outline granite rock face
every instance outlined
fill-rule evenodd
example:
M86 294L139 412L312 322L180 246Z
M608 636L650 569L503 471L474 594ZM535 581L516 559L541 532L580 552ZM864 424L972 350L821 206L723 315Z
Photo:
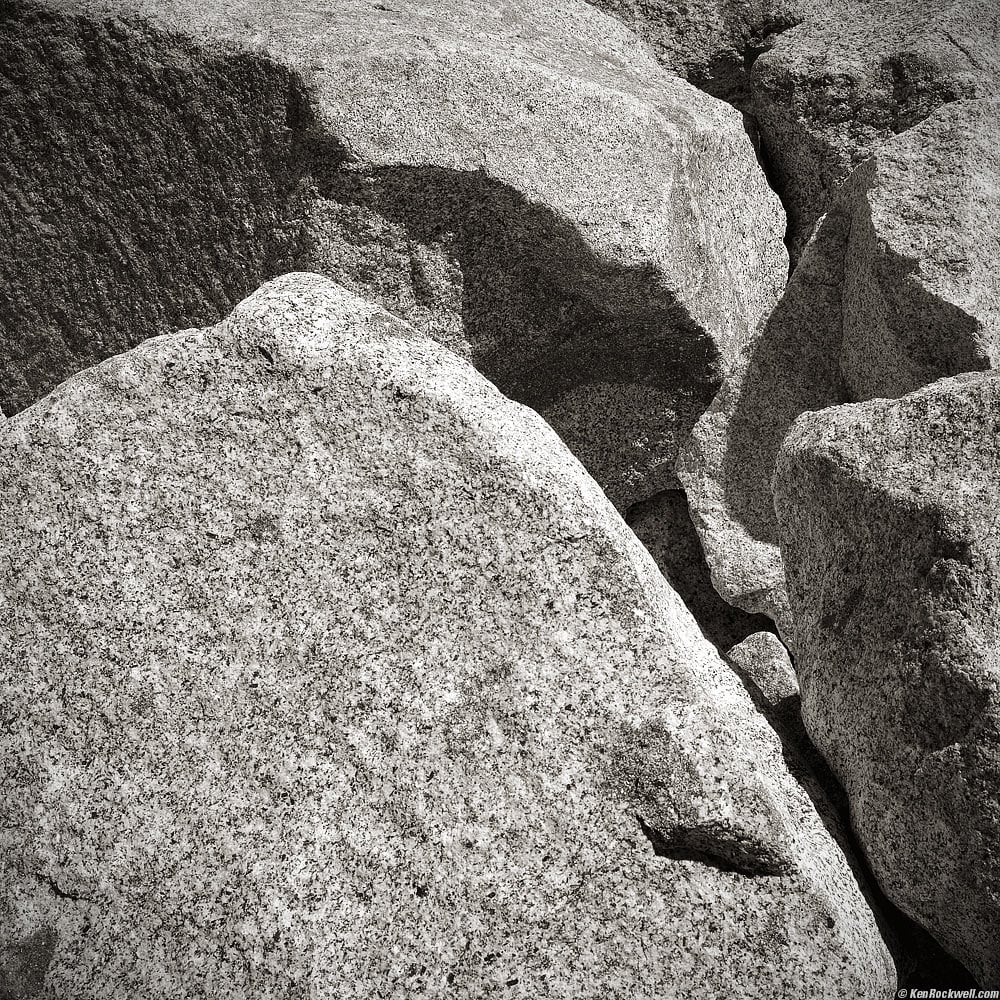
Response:
M718 592L742 608L772 615L786 639L793 641L774 516L771 482L776 457L785 434L799 413L878 396L897 397L944 376L995 367L1000 343L1000 240L994 222L1000 211L1000 103L987 100L953 103L885 145L850 177L807 249L780 302L696 428L677 466Z
M0 683L9 721L0 733L0 896L5 976L26 975L45 997L169 996L470 997L508 989L530 997L882 996L895 985L890 961L847 865L783 763L777 739L610 503L541 418L499 394L469 364L385 312L316 275L289 275L259 290L218 327L157 338L73 378L3 427L0 484L6 552L0 568Z
M263 279L294 267L325 273L388 308L466 357L506 393L541 412L621 508L677 484L672 471L677 446L719 387L721 371L776 302L787 269L781 208L758 168L737 114L665 72L628 29L579 0L553 5L540 0L400 0L391 4L332 0L300 10L274 0L238 7L192 0L14 0L0 30L5 59L0 75L0 106L12 179L0 196L0 347L3 408L18 410L74 371L151 335L216 320Z
M996 800L1000 779L1000 713L997 708L1000 581L996 527L1000 442L1000 376L990 371L945 379L898 400L878 399L801 416L786 439L777 464L775 500L796 633L796 660L805 726L847 790L857 834L885 892L971 970L983 987L1000 984L1000 814Z
M596 7L615 16L648 43L660 63L706 92L743 108L749 104L747 63L764 40L782 20L775 17L777 5L773 0L698 0L692 3L679 4L670 0L587 0Z
M780 35L773 46L755 62L750 75L754 117L762 134L773 179L788 212L791 253L797 259L819 217L828 210L842 181L888 140L920 123L937 109L954 101L1000 95L1000 8L995 3L972 0L866 0L839 5L810 3L801 24Z
M797 262L819 218L830 209L842 181L886 141L921 122L939 108L955 101L1000 95L1000 7L981 0L725 0L696 0L683 4L668 0L589 0L620 19L646 41L663 65L744 112L773 186L780 192L789 218L789 245Z
M843 328L840 361L846 392L855 400L904 395L940 377L995 367L1000 357L1000 233L995 222L1000 210L1000 100L949 103L916 127L883 145L853 176L841 198L850 220L842 298Z
M810 0L697 0L681 4L673 0L587 0L593 5L618 18L647 42L661 64L710 94L746 111L751 110L750 73L754 60L772 44L776 34L799 23L811 5Z

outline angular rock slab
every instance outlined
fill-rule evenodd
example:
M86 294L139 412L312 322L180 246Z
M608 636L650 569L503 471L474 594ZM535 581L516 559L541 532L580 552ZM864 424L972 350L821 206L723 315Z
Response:
M998 572L997 499L1000 468L1000 375L990 372L951 377L899 400L874 400L801 416L786 439L776 466L775 500L796 635L796 659L805 725L850 796L854 824L875 873L890 899L923 925L987 987L1000 984L1000 712L997 707L1000 580Z
M18 0L0 35L0 46L11 53L0 75L0 109L11 133L10 189L0 194L11 224L0 232L1 403L8 412L25 405L70 373L154 334L215 321L265 278L294 267L325 273L379 303L467 357L503 391L542 412L621 508L671 486L677 446L717 391L723 361L744 343L778 298L787 269L781 207L762 177L737 113L666 73L631 33L581 0L553 5L539 0L329 1L304 8L272 0L234 11L231 4L142 0Z
M841 182L886 141L922 122L937 109L954 101L1000 95L1000 10L995 3L969 0L853 0L843 5L807 2L801 24L777 36L772 47L754 62L750 75L752 109L763 138L773 176L789 216L790 247L797 260L819 218L830 209Z
M677 466L718 592L741 608L771 615L788 641L794 641L774 516L771 484L775 460L785 434L800 413L861 399L900 396L944 376L995 367L1000 356L1000 241L994 224L1000 208L1000 103L986 100L948 104L919 125L888 142L850 177L804 254L781 301L691 435Z
M9 721L0 735L2 931L10 946L48 956L44 996L110 997L125 983L136 996L473 996L507 987L533 997L736 996L881 996L894 981L891 963L846 864L782 762L779 743L623 521L541 418L502 396L466 363L390 315L315 275L291 275L262 288L218 327L158 338L76 377L5 425L0 483L7 551L0 567L0 681Z

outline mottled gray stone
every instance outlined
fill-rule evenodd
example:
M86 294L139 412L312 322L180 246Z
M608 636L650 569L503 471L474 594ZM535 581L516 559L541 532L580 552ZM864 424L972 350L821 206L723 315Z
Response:
M770 706L776 707L789 698L797 698L799 691L796 675L787 651L777 636L770 632L758 632L748 636L727 652L726 659L740 670L754 685Z
M0 438L0 509L7 546L0 568L0 678L7 721L0 733L0 934L15 943L56 934L42 997L176 996L193 997L479 997L504 990L537 998L886 996L895 983L891 963L845 861L782 761L779 742L624 522L543 420L500 394L467 363L389 314L315 275L291 275L264 287L218 327L157 338L77 376L7 423Z
M725 100L747 114L747 126L761 150L761 160L789 215L789 245L797 262L819 218L828 211L843 180L887 140L923 121L935 110L956 100L1000 95L1000 7L988 0L692 0L589 0L596 6L619 18L647 42L662 64L707 92Z
M707 92L744 110L750 108L749 73L753 60L769 45L774 34L799 22L808 0L693 0L683 3L672 0L587 0L593 5L621 20L647 42L657 58L663 65Z
M750 85L754 116L761 131L773 180L788 211L793 258L798 257L819 217L829 209L841 182L888 140L923 121L937 109L957 100L998 95L1000 86L1000 6L988 0L851 0L847 3L809 2L800 25L779 35L773 47L753 63Z
M997 500L1000 447L1000 375L990 372L948 378L898 400L878 399L804 415L794 425L780 452L775 481L775 500L796 633L796 659L805 726L849 793L854 827L886 895L923 925L987 987L1000 986L1000 713L997 709L1000 589Z
M272 0L238 4L196 0L15 0L0 26L0 122L0 170L10 171L0 201L0 403L8 413L25 406L73 371L160 332L215 321L265 278L295 267L324 273L381 304L468 358L503 391L542 412L621 508L672 486L676 448L719 387L721 369L775 304L787 269L781 208L759 171L738 114L665 72L630 31L580 0L557 4L536 0L331 0L303 7Z
M995 221L1000 212L1000 103L987 100L955 103L939 110L924 122L887 143L847 181L803 257L777 307L696 428L677 465L718 591L739 607L773 616L786 640L793 642L774 517L771 483L775 459L785 433L799 413L866 398L899 396L941 377L995 366L1000 342L1000 244Z

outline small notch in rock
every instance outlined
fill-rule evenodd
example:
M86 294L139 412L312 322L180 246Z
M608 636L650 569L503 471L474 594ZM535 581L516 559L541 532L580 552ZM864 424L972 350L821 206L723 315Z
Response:
M274 365L274 356L269 350L262 345L258 345L257 349L261 356L265 358L269 365Z
M678 861L693 861L721 871L751 877L787 875L791 867L788 861L767 846L747 839L717 824L677 826L666 832L650 827L641 816L636 815L640 828L652 847L656 856Z

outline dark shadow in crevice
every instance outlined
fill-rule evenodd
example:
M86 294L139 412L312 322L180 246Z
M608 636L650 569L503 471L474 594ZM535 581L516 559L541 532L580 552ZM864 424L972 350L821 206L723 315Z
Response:
M893 904L882 890L853 828L848 797L838 779L808 735L801 716L801 698L797 695L786 697L776 704L771 704L752 679L735 664L730 663L755 705L779 737L788 770L808 795L825 827L844 855L872 912L896 966L900 988L937 987L967 989L975 986L975 980L964 966L945 951L930 934Z
M655 454L671 479L676 442L687 435L722 383L719 350L652 265L624 266L601 256L568 219L479 170L400 166L372 168L334 161L332 166L313 163L318 230L336 233L335 256L316 243L306 265L357 288L438 340L468 355L474 366L507 395L544 414L617 504L624 498L613 494L614 469L602 468L595 456L619 469L642 464ZM582 390L576 426L563 427L547 411L574 390ZM648 391L658 404L646 412L638 412L632 400ZM645 441L636 441L635 419L644 420ZM673 414L658 427L653 421L654 410Z
M723 654L752 634L762 631L775 632L774 623L764 614L751 614L730 604L719 595L712 584L710 570L689 512L686 496L682 490L669 490L632 506L626 514L626 521L653 557L660 570L691 612L703 633Z
M739 836L737 832L719 823L706 823L688 826L674 826L667 830L655 829L648 824L640 814L636 818L643 834L651 844L656 856L679 861L693 861L721 871L751 877L770 877L788 874L792 867L787 860L776 854L764 844Z
M793 212L786 196L786 183L755 112L751 76L754 64L760 56L772 49L778 36L802 23L802 18L789 15L767 17L756 24L746 26L741 33L740 49L721 53L706 66L691 72L688 78L693 85L704 92L731 105L741 113L744 128L753 146L758 163L769 186L779 198L786 215L785 244L790 252L789 277L794 267L791 255L793 231Z

